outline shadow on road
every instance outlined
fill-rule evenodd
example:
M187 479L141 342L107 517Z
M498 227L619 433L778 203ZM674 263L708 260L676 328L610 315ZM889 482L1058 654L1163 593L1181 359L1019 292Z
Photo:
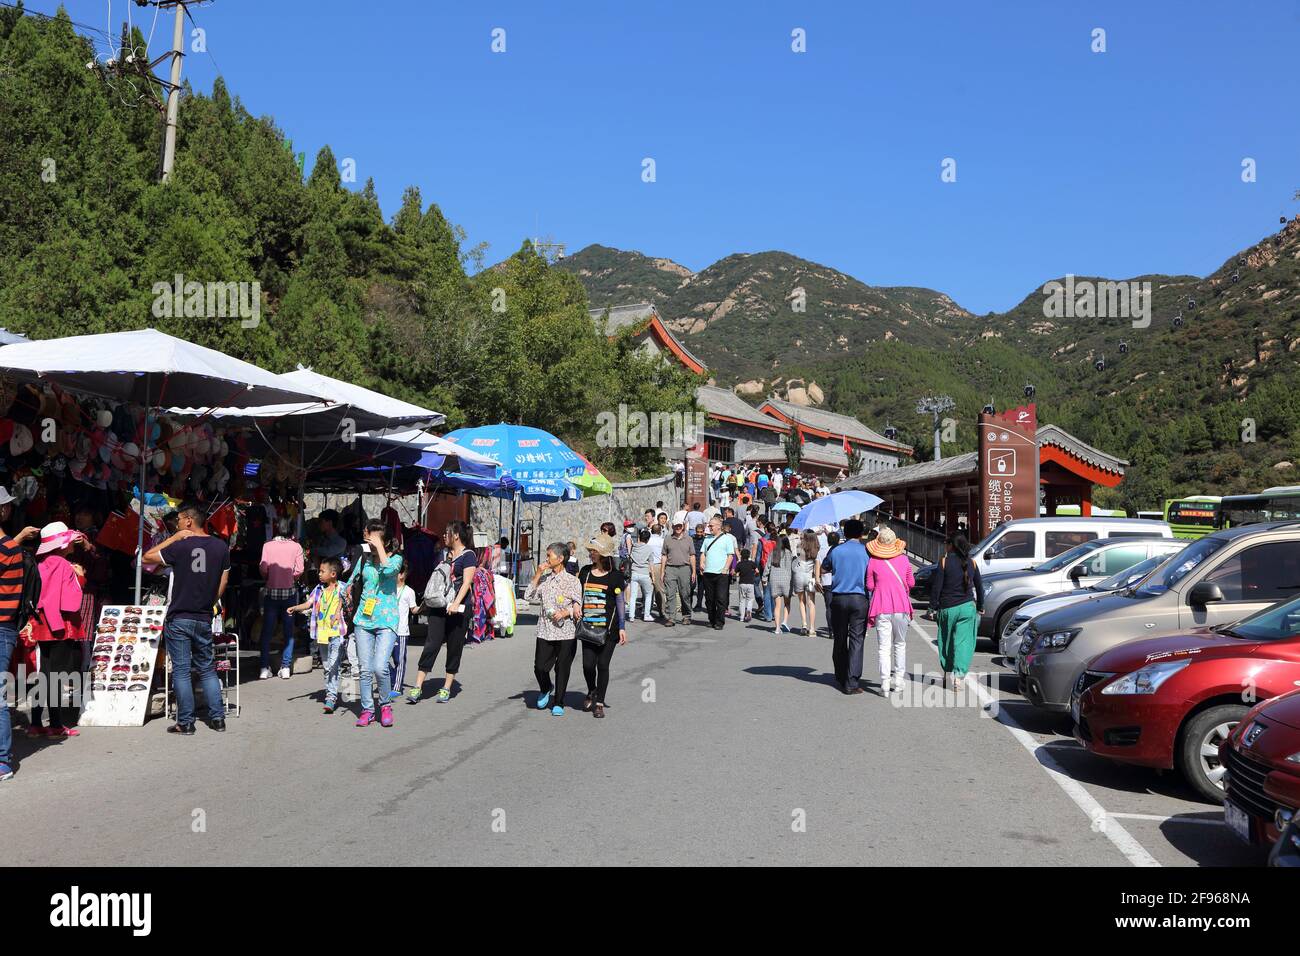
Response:
M837 687L834 675L830 673L819 671L803 666L768 665L745 668L745 672L761 676L771 676L792 678L800 681L833 687Z

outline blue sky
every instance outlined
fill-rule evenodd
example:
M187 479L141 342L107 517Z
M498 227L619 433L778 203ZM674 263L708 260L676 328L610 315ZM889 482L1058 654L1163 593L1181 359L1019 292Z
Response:
M932 286L975 312L1008 309L1048 278L1070 272L1122 278L1148 272L1205 274L1300 210L1291 197L1300 186L1300 75L1289 67L1300 32L1300 0L1092 2L763 2L579 2L219 0L193 9L211 54L187 55L184 72L197 90L208 91L218 68L252 113L270 114L310 160L323 143L356 162L359 184L373 176L388 216L412 183L498 261L531 235L550 235L573 251L593 242L668 257L697 270L730 253L782 249L843 270L871 284ZM128 0L68 0L71 18L102 27L125 20ZM151 55L171 43L166 11L154 31ZM1248 156L1257 162L1257 182L1242 183L1240 163ZM956 159L957 182L940 182L941 161ZM806 29L807 53L790 50L794 28ZM1106 29L1106 53L1091 52L1092 30ZM493 28L505 29L506 53L491 52ZM153 13L131 5L131 16L149 31ZM641 182L645 157L656 162L657 182ZM28 0L28 9L53 13L53 0Z

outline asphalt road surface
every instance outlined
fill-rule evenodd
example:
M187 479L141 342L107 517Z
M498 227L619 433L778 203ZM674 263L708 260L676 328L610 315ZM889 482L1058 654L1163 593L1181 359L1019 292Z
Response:
M845 697L832 686L829 639L771 632L770 625L729 620L724 630L632 622L627 645L615 650L606 720L580 712L584 683L578 655L563 718L534 709L533 626L522 622L513 638L466 649L456 696L448 703L397 704L395 727L356 729L351 712L321 715L321 673L243 684L243 713L223 736L200 725L194 738L168 736L163 719L139 728L88 728L76 739L35 743L22 735L25 717L15 719L18 776L0 787L0 835L8 865L223 864L543 864L1176 865L1261 864L1264 854L1235 842L1216 807L1196 802L1175 776L1110 764L1081 751L1059 723L1018 700L1010 673L978 653L969 690L957 696L927 682L938 678L932 624L918 620L909 635L909 669L916 671L901 705L873 693ZM864 682L875 682L875 639L869 632ZM255 674L255 657L245 658L244 675Z

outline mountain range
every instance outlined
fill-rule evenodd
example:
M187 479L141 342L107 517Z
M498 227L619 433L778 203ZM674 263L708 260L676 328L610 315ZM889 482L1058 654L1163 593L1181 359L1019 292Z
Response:
M924 454L931 446L928 423L917 416L914 402L925 394L946 393L955 399L956 441L945 444L944 454L972 449L978 409L990 401L1000 408L1020 403L1031 385L1043 421L1052 421L1138 466L1119 492L1130 505L1168 494L1241 491L1284 482L1300 450L1300 343L1300 216L1246 249L1231 254L1209 276L1144 274L1117 280L1136 290L1149 289L1149 309L1097 317L1084 300L1090 288L1107 300L1104 276L1050 277L1009 311L975 316L939 290L872 286L835 269L780 251L732 254L697 272L664 258L592 244L555 264L580 278L594 307L647 301L705 364L716 383L758 399L795 377L819 384L827 407L860 417L878 430L890 423ZM1052 281L1061 283L1062 295L1046 295ZM1065 288L1074 293L1062 310Z

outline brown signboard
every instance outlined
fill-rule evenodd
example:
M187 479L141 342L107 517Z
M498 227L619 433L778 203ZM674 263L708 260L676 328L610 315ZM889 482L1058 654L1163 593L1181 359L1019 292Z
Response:
M1013 519L1037 517L1039 504L1038 448L1036 438L1036 410L1032 404L994 415L982 414L979 421L979 468L982 523L978 535L982 538L1001 524Z
M685 462L685 476L684 489L685 493L684 506L686 510L691 510L697 501L704 508L708 507L710 501L709 494L709 463L705 443L701 443L687 450Z

